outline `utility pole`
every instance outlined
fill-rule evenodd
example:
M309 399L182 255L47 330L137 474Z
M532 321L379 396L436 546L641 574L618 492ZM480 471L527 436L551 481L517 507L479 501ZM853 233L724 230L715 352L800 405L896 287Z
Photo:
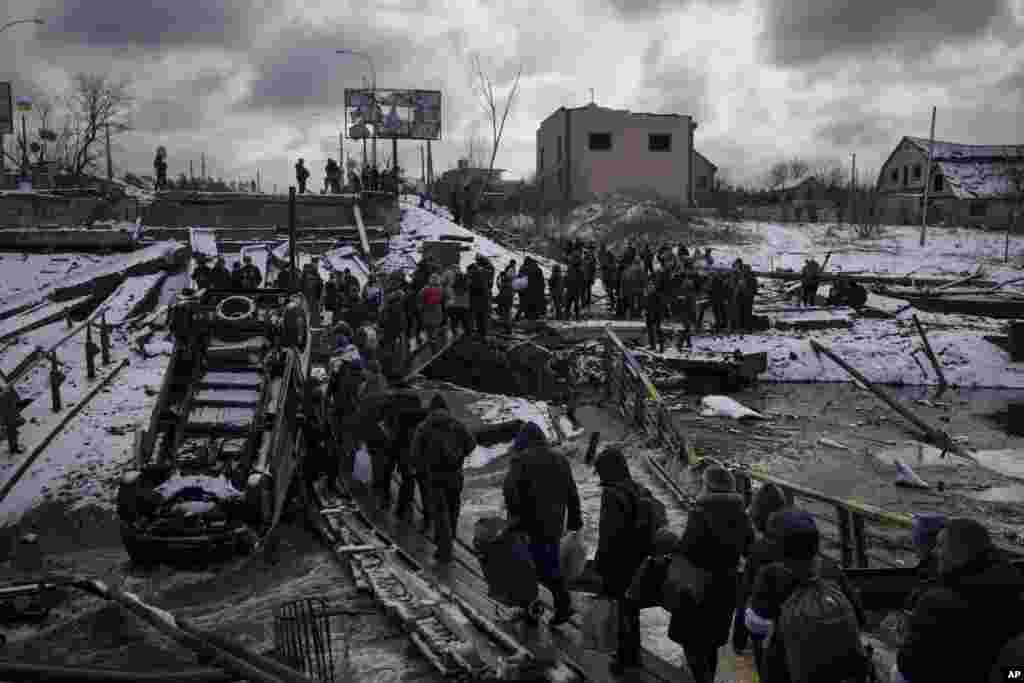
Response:
M426 181L426 172L425 151L422 143L419 149L421 162L421 181L425 183Z
M207 176L206 174L205 153L201 153L201 179L205 182Z
M109 123L105 123L106 150L107 172L108 181L113 181L113 169L111 153L111 147Z
M194 180L193 162L190 158L189 163L189 180L192 181Z
M590 99L591 103L595 103L596 105L594 93L594 89L592 87L590 90L591 97Z
M936 107L933 106L931 121L928 152L927 171L925 177L925 183L923 195L922 216L922 222L920 234L919 246L925 246L928 203L929 194L933 152L936 111Z

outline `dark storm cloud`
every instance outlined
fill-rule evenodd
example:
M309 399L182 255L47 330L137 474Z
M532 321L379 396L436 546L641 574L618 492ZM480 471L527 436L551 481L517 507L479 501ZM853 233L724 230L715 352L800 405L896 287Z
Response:
M278 44L292 46L264 58L256 66L256 77L251 84L250 94L237 106L241 110L299 112L328 108L341 109L344 100L343 89L362 87L362 76L370 77L372 72L363 57L336 54L336 50L343 48L369 53L373 58L378 88L415 87L403 73L411 62L418 62L420 66L429 61L430 53L417 48L412 35L379 33L344 24L334 32L311 36L302 27L294 27L279 37ZM377 38L371 41L368 37L376 34Z
M900 5L887 0L859 0L855 2L821 2L817 0L768 0L765 8L767 28L760 38L766 57L775 64L786 66L804 66L831 58L874 53L882 57L893 51L908 58L929 53L945 42L967 40L978 37L999 18L1008 16L1007 0L979 0L970 3L959 0L916 1ZM885 53L877 53L878 48L887 48Z
M240 44L258 27L276 14L276 8L269 2L216 2L209 0L147 0L143 1L95 0L46 0L39 14L48 18L46 27L40 31L40 40L50 44L88 45L94 48L138 48L149 50L196 46L228 46Z
M627 20L643 20L655 17L663 13L681 9L698 3L698 0L606 0L608 5L612 7L619 16ZM730 6L739 4L739 0L712 0L714 5Z
M709 119L713 111L707 96L709 74L701 68L682 58L665 57L665 41L660 39L651 42L644 54L645 76L639 88L652 90L657 96L645 104L645 108L655 113L675 113L692 115L697 121L699 125Z
M834 121L819 127L815 132L816 138L836 147L843 148L862 148L886 145L902 134L893 122L879 117L857 116L846 120Z

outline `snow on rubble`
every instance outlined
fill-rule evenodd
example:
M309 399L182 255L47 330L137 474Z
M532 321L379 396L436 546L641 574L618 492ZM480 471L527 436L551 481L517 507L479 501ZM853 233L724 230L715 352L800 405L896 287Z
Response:
M498 274L513 260L520 266L527 255L532 256L538 263L546 277L557 262L544 256L529 252L511 250L492 240L452 222L448 211L442 207L435 207L434 211L418 207L413 199L403 199L402 206L401 232L398 236L391 239L391 252L377 263L385 271L403 271L410 274L421 258L420 243L424 241L440 241L444 235L474 238L468 249L461 253L460 267L464 269L472 263L478 253L490 259Z

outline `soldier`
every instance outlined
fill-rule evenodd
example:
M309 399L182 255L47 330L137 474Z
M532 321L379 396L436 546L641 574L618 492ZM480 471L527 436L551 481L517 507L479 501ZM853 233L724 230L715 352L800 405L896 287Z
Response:
M819 284L820 266L814 257L806 260L801 272L801 283L802 287L801 298L801 303L805 306L814 306Z
M302 194L306 193L306 186L310 174L308 170L304 165L304 159L299 158L295 166L296 179L298 184L298 193Z
M231 273L227 268L223 257L218 257L210 274L210 281L211 287L215 289L226 290L231 288Z
M0 379L0 413L6 433L10 454L17 454L22 452L18 439L18 427L25 422L19 415L19 397L14 387Z
M262 275L258 267L254 265L250 256L244 256L241 276L242 280L242 285L244 289L253 290L259 288L262 281Z
M309 262L303 268L301 285L309 306L313 326L319 326L320 316L321 297L323 288L323 283L315 262Z
M209 288L211 284L211 270L207 263L205 254L197 253L195 255L196 266L192 275L196 285L196 290L204 290Z

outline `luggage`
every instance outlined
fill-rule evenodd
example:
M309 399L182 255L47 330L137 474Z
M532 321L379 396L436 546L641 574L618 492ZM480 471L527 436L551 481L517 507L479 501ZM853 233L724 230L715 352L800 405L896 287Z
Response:
M670 611L674 611L684 604L700 605L704 599L706 589L711 579L710 572L693 564L685 555L679 553L672 555L667 567L663 589L661 606Z
M569 583L575 582L583 572L586 564L586 547L583 542L581 531L575 531L567 534L562 540L560 550L560 568L563 578Z
M606 598L595 598L584 614L582 627L583 647L587 649L603 652L615 652L618 646L618 616L619 604L617 600Z
M521 534L509 530L507 521L497 517L486 517L477 521L474 527L474 547L480 559L491 597L504 604L519 607L528 607L537 599L539 592L537 573L525 539Z

